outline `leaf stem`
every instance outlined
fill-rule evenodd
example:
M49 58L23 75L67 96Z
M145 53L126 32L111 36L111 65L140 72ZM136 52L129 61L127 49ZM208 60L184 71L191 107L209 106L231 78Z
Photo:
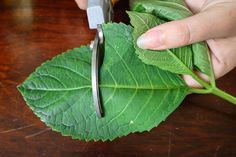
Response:
M213 84L211 85L206 82L198 76L193 72L191 70L190 74L192 77L204 87L206 88L204 89L198 89L194 88L190 89L190 92L200 94L213 94L228 101L229 102L230 102L235 105L236 105L236 97L233 96L223 91L218 88Z
M207 51L208 59L208 60L210 64L210 76L208 76L209 78L209 80L212 86L215 87L216 87L216 84L214 70L212 64L212 60L210 55L209 48L208 49L208 53ZM205 43L207 47L208 47L206 43Z
M210 64L211 71L210 74L209 80L212 86L215 87L216 87L216 84L214 70L213 69L211 57L210 56L208 51L208 57Z
M194 71L189 70L189 74L200 84L207 89L211 89L213 87L211 85L206 82L193 72Z
M191 88L190 91L190 93L203 94L210 94L211 93L210 90L205 89L201 89Z
M211 93L228 101L235 105L236 105L236 97L233 96L227 93L216 87L214 87L213 89L212 87Z

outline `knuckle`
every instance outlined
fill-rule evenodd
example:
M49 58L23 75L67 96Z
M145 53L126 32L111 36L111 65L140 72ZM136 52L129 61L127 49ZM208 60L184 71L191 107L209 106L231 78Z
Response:
M220 65L216 66L219 68L216 70L216 77L218 78L223 76L223 74L224 76L226 72L227 74L228 69L227 71L228 67L228 62L223 60L220 60L218 64Z

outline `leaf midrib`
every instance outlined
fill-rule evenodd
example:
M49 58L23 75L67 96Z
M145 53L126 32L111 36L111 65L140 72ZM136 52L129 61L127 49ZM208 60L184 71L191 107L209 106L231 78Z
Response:
M98 87L103 88L108 88L121 89L125 89L142 90L172 90L184 88L188 88L187 87L183 85L184 86L177 86L179 87L175 86L170 88L171 87L158 87L152 86L154 87L148 86L143 86L139 87L135 86L119 85L120 86L112 85L101 85ZM83 89L92 88L91 85L85 85L87 86L83 86L74 88L63 88L65 89L60 88L56 89L46 89L40 88L42 89L36 88L34 88L22 87L27 90L44 91L70 91L79 90Z

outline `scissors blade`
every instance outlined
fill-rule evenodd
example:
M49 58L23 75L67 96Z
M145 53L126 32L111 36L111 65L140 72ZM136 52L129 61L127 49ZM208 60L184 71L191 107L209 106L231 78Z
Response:
M103 117L103 112L100 98L99 85L99 69L101 65L103 57L103 52L104 42L103 33L101 25L98 25L97 27L97 31L96 36L94 42L92 56L92 91L94 104L96 111L98 117L101 118Z

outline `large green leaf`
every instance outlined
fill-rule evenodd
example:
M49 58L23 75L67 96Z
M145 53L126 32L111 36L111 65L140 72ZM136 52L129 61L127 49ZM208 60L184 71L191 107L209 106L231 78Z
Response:
M139 56L139 57L144 63L148 64L155 65L164 70L167 70L174 73L181 74L189 74L192 70L193 66L192 65L192 51L190 46L187 46L175 49L169 49L161 51L146 50L139 48L136 44L137 38L145 32L150 29L158 25L160 20L156 17L152 15L147 13L129 12L128 13L131 20L131 23L134 28L134 30L133 35L136 52Z
M75 139L95 140L109 140L126 135L133 132L140 132L149 130L156 126L178 107L188 93L189 89L178 75L162 70L154 66L142 64L141 60L137 58L133 44L132 32L132 28L123 24L114 24L103 25L105 40L105 52L104 61L101 70L100 85L102 102L105 113L105 117L101 119L97 118L94 106L93 106L91 90L91 51L88 46L84 46L71 50L56 57L40 66L23 84L18 87L28 105L38 117L54 130L61 132L64 136L71 136Z

